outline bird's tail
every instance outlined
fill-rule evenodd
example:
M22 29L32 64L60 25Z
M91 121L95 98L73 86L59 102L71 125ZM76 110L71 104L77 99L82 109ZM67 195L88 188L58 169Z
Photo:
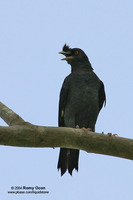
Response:
M60 168L61 170L61 176L65 173L68 168L68 172L72 175L72 172L74 168L78 171L78 164L79 154L79 150L72 149L62 148L60 150L59 158L57 167L59 171Z

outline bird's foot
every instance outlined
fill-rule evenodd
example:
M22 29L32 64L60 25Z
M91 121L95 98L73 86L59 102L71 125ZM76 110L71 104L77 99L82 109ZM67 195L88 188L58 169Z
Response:
M92 132L92 130L93 129L89 128L82 127L81 130L83 130L85 133ZM79 125L76 125L76 129L80 129Z
M92 132L92 129L91 128L87 128L83 127L84 128L81 128L85 133Z
M106 135L111 136L118 136L118 134L107 133L109 134Z

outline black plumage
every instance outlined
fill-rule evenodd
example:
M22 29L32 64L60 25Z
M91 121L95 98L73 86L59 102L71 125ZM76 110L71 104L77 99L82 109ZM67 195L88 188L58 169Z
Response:
M66 56L61 60L66 60L71 66L71 73L66 77L62 86L60 94L59 107L59 117L58 122L60 127L71 127L75 128L78 125L81 129L82 127L91 128L94 132L95 128L95 124L99 113L106 99L103 83L93 71L93 69L86 55L81 49L77 48L71 48L65 44L62 52L58 52ZM63 175L68 168L68 171L71 175L74 168L78 171L79 150L63 148L61 148L57 168L61 170L61 175Z

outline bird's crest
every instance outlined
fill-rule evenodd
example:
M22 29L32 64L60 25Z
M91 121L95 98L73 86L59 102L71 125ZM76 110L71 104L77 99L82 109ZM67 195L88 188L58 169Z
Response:
M69 46L65 44L63 47L63 51L68 52L66 51L70 51L70 47Z

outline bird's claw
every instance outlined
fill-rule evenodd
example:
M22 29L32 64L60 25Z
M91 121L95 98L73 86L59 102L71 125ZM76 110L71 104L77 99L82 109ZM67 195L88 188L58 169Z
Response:
M85 133L92 132L92 129L91 128L87 128L83 127L84 128L81 128Z
M107 133L109 134L106 135L111 136L118 136L118 134Z

